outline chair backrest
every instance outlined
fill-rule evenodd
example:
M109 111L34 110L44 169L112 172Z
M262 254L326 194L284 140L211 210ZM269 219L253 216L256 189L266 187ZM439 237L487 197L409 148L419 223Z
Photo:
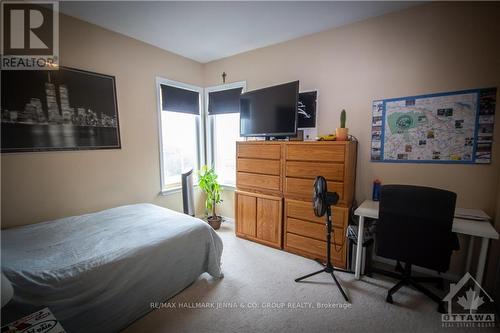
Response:
M456 194L449 191L426 187L406 185L386 185L381 188L379 215L375 239L376 243L376 253L380 256L393 259L443 272L448 270L452 251L452 228L456 199Z

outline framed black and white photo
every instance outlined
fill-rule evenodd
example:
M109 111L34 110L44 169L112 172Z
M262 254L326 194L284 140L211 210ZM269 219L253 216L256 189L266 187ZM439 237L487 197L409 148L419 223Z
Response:
M306 92L299 92L298 111L298 128L316 128L316 119L317 97L317 91L310 91Z
M317 105L318 93L315 89L314 91L307 91L299 93L298 104L298 130L302 131L303 140L307 141L311 141L316 139L317 135L316 118L317 120Z
M115 82L114 76L100 74L66 67L62 67L57 70L6 70L1 72L1 153L18 152L51 151L101 149L121 149Z

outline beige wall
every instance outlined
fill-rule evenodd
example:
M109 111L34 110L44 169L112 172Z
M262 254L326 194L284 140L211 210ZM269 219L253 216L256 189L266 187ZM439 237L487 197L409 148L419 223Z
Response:
M151 202L182 211L182 203L180 193L167 196L159 196L160 182L155 79L156 75L196 85L202 85L203 65L124 36L66 16L60 16L60 57L62 65L116 76L116 82L122 149L112 150L2 154L1 158L2 228L38 222L60 217L90 212L119 205L140 202Z
M482 208L493 216L495 209L495 195L500 163L500 145L496 144L492 165L385 164L371 163L369 159L371 102L377 99L500 85L500 43L496 42L500 34L500 4L436 3L417 7L253 51L209 63L204 68L204 82L206 86L220 84L220 74L225 70L229 81L247 80L247 90L299 79L301 90L319 89L319 134L331 133L338 126L341 108L347 109L347 124L351 133L359 139L356 199L360 201L371 196L371 183L377 177L384 183L409 183L446 188L458 193L458 206ZM497 117L495 137L500 137L500 117Z
M500 168L500 145L496 143L493 158L494 163L490 165L387 164L371 163L369 158L371 115L371 102L376 99L495 86L500 87L500 7L499 3L481 4L471 4L454 2L424 5L287 42L238 55L206 64L204 72L204 84L208 86L220 83L220 74L225 71L229 82L246 80L248 90L299 79L301 90L319 89L319 134L332 133L338 125L341 108L347 110L347 124L351 133L359 139L356 197L359 202L371 196L372 182L377 177L384 183L407 183L445 188L458 193L458 206L484 209L490 216L495 214ZM456 272L460 272L464 260L463 255L455 255L452 264ZM495 138L500 138L500 117L496 118ZM224 205L232 205L231 195L227 193ZM467 240L462 239L462 248L467 249ZM500 110L497 103L497 115Z

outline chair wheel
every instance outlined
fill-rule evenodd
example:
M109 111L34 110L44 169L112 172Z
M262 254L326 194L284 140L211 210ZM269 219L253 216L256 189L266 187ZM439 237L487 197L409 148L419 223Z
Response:
M446 313L445 306L444 307L444 302L439 302L438 307L438 312L443 314Z
M387 303L393 304L393 299L391 295L387 295L386 300Z

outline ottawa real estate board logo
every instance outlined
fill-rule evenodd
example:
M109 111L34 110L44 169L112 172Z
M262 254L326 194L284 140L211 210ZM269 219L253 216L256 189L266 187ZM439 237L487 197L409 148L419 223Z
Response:
M59 5L57 1L2 1L1 6L1 34L2 38L1 47L1 61L0 66L2 70L51 70L58 69L59 37Z
M495 327L495 316L493 308L493 299L471 275L467 272L456 284L451 284L449 293L444 297L443 301L447 303L447 312L442 315L442 327L453 328L451 327L486 328Z

